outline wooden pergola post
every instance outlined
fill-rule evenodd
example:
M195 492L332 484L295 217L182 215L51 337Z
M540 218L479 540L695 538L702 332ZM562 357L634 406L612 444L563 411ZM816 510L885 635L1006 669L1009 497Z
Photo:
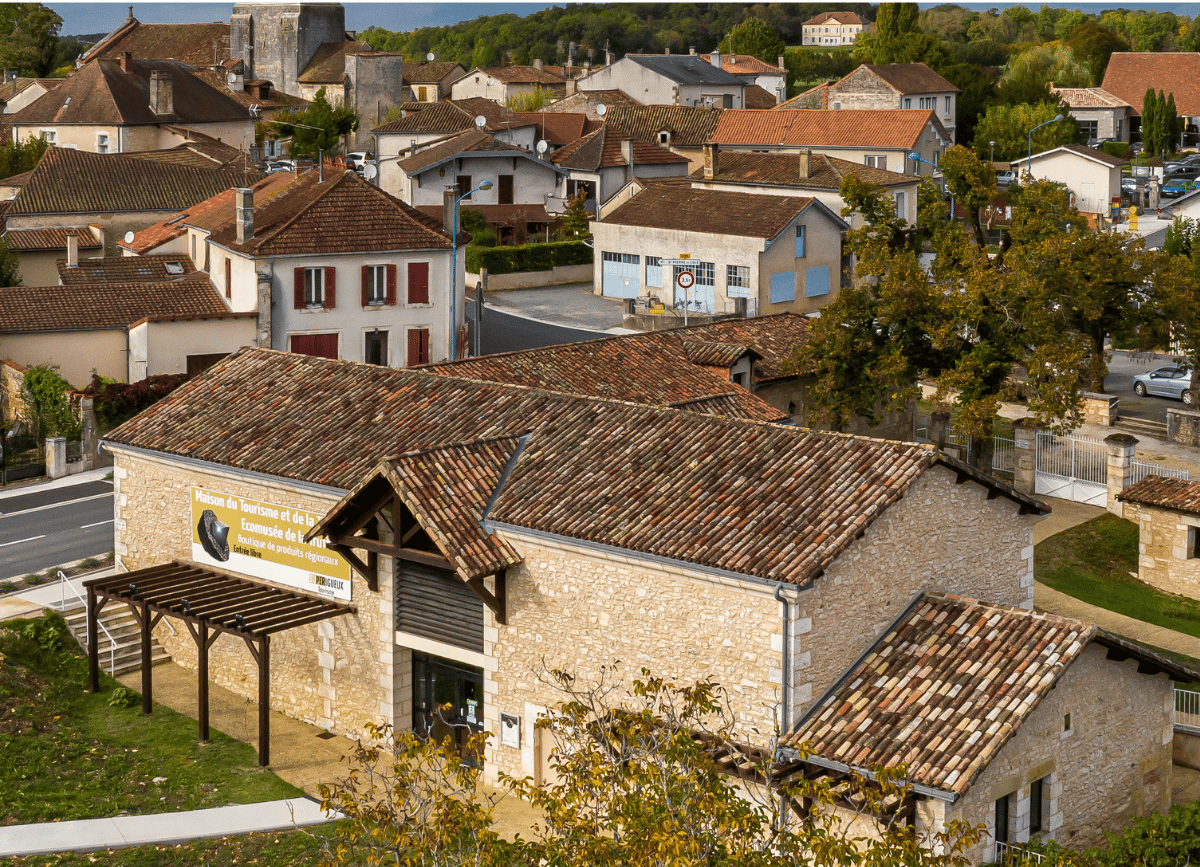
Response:
M98 693L100 689L98 650L98 618L97 595L94 587L87 587L87 636L89 668L89 688L92 693Z

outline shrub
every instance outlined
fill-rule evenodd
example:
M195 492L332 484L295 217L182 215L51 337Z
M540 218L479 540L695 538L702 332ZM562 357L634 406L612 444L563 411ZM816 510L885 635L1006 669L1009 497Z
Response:
M93 569L102 565L103 561L94 557L88 557L81 561L80 566L87 569Z
M187 380L187 374L171 374L151 376L132 384L119 382L104 378L93 372L92 381L83 392L95 399L95 410L99 424L107 429L118 425L148 408Z
M31 426L33 432L41 442L48 437L65 437L69 439L78 439L82 426L72 411L66 393L72 387L61 377L57 365L34 365L26 371L22 386L22 393L31 415Z
M140 695L136 692L126 687L121 686L114 689L110 695L108 702L109 706L117 708L129 708L137 705L140 701Z
M24 584L31 586L37 586L45 583L45 577L37 573L33 573L24 577Z
M487 268L489 275L549 270L554 267L585 264L592 264L593 250L581 241L564 241L560 242L527 244L518 246L487 248L467 247L466 270L477 274L481 268Z
M1109 155L1119 158L1127 159L1132 157L1132 151L1129 145L1123 142L1118 142L1109 141L1101 143L1101 149Z
M15 591L17 586L14 582L5 580L7 581L0 581L0 594L7 594Z

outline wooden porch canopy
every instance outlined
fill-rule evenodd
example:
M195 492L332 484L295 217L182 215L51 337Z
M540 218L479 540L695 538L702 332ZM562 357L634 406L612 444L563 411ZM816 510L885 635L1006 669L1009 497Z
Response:
M317 597L219 572L187 562L175 561L131 572L85 580L87 595L89 686L93 693L100 691L97 616L109 600L126 603L140 626L142 674L142 710L146 715L152 712L151 632L165 614L183 621L198 646L198 693L200 741L209 740L208 687L208 649L223 632L243 639L258 666L259 744L259 765L269 764L269 705L270 635L340 615L355 612L355 608Z

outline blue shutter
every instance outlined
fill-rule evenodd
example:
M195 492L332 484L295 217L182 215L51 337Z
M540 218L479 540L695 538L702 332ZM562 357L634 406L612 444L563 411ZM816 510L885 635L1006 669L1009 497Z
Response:
M825 265L806 269L805 276L805 297L817 297L829 294L829 266Z
M784 272L772 274L770 286L770 303L781 303L795 301L795 271Z
M794 252L795 258L804 258L806 255L806 227L802 225L796 226L795 248Z

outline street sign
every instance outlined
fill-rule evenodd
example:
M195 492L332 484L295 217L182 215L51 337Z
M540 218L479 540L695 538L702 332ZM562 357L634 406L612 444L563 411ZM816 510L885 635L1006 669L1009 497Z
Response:
M676 278L676 282L681 289L687 290L691 289L695 282L695 278L693 273L689 271L680 271Z
M687 267L696 264L695 261L689 258L679 258L675 259L659 259L659 265L667 267L675 266L680 267Z

